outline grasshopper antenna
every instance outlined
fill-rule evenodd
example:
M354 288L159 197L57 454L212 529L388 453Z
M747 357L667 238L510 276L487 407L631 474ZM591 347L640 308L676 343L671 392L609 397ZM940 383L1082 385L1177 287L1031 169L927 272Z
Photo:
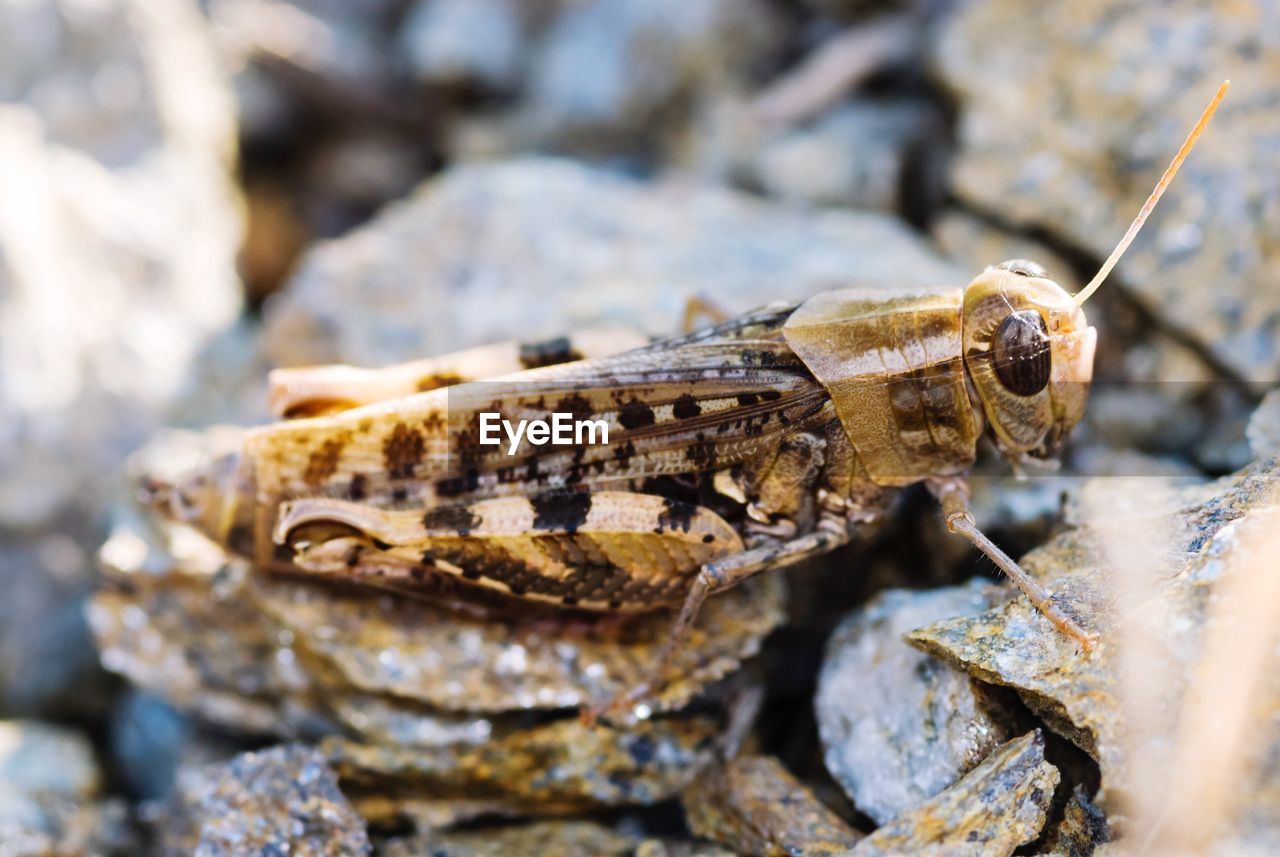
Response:
M1097 290L1132 242L1208 124L1223 98L1230 84L1230 80L1224 80L1196 123L1152 192L1144 204L1119 243L1094 277L1073 299L1079 307Z

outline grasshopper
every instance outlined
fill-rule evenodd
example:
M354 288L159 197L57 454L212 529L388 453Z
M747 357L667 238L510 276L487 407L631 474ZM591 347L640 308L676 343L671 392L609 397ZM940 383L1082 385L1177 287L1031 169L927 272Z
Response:
M499 345L379 370L326 367L274 371L270 380L272 409L285 420L247 431L239 448L183 479L146 484L149 502L266 567L411 590L445 578L501 596L585 610L625 613L679 607L654 677L682 643L705 599L758 573L831 551L885 511L894 492L923 481L939 500L946 526L986 554L1058 629L1087 649L1094 641L1085 628L974 525L965 478L984 435L1015 468L1031 462L1055 462L1063 440L1084 414L1097 338L1082 309L1137 233L1225 94L1224 82L1111 256L1084 290L1072 297L1033 262L1015 260L989 267L966 286L891 298L855 290L824 292L799 303L776 304L673 338L644 343L615 332L530 346ZM551 412L587 417L609 428L607 445L523 446L520 452L476 442L482 416L541 417ZM610 713L634 707L656 688L650 680L600 708Z

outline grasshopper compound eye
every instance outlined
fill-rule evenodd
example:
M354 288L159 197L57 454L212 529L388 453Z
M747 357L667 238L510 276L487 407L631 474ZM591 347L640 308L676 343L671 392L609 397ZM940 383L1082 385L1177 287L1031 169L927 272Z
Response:
M1009 314L999 326L994 334L990 352L995 372L1001 383L1011 392L1019 396L1030 396L1040 392L1048 385L1051 374L1051 361L1050 346L1043 317L1036 310L1021 310Z

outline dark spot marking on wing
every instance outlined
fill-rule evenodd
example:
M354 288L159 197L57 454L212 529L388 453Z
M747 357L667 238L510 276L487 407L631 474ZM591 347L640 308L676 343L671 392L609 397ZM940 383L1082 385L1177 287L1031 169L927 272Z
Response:
M593 412L590 402L578 393L573 393L560 399L557 403L555 408L556 412L571 414L575 421L586 420Z
M423 519L423 527L428 530L451 530L464 537L470 534L473 529L481 523L481 519L468 506L445 506L432 509L426 512Z
M691 504L669 498L664 500L664 510L658 515L658 525L655 529L656 534L672 530L678 530L685 533L690 531L693 518L697 511L697 507Z
M338 438L332 438L327 440L318 448L312 452L302 478L308 486L317 487L325 483L336 471L343 451L346 445L346 441Z
M466 379L457 373L441 372L423 376L418 379L415 385L417 391L422 392L455 385L463 383Z
M715 541L715 536L711 534L706 534L701 541L705 544L709 544Z
M696 398L692 394L686 393L678 397L673 404L673 414L678 419L687 419L699 416L702 411L701 407Z
M532 343L522 343L519 347L519 360L522 366L527 369L533 369L582 359L582 355L573 348L568 337L561 336L553 339Z
M754 393L742 393L737 396L737 400L739 405L746 407L752 406L758 403L759 399L758 395Z
M356 474L352 479L348 487L348 496L350 500L358 502L364 500L368 494L368 477L364 474Z
M717 450L714 442L707 440L703 432L698 432L695 441L689 444L685 451L685 457L694 467L700 470L714 469L717 461Z
M533 526L535 530L561 530L570 534L574 533L586 520L592 505L592 499L589 493L573 491L549 491L530 499L535 515Z
M407 478L413 476L414 468L421 462L425 449L424 439L421 432L400 422L395 426L390 437L383 443L383 456L388 475L392 478Z
M613 448L613 456L619 467L625 469L636 453L636 449L633 442L629 441L625 444Z
M622 406L618 414L619 421L624 428L632 430L650 426L655 423L655 416L651 407L647 404L634 397Z

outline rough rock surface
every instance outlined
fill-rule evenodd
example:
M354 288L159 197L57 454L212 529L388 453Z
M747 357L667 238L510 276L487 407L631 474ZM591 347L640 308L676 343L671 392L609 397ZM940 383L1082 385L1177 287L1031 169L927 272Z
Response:
M107 667L201 715L234 728L289 736L327 731L335 716L350 722L348 699L385 694L445 711L474 713L570 708L607 699L644 678L670 628L670 616L660 613L640 618L625 629L551 621L539 614L501 619L465 615L423 601L266 578L183 527L168 527L167 536L148 541L146 528L121 528L104 547L103 556L111 585L95 596L88 615ZM764 636L783 620L784 576L766 575L709 601L689 645L676 656L656 708L676 708L757 651ZM384 733L405 727L365 711L361 722Z
M414 837L392 841L379 852L386 857L419 857L426 854L435 857L504 857L508 855L549 855L553 857L575 857L579 855L597 855L601 857L625 857L636 853L637 839L596 823L584 821L547 821L499 828L457 832L431 831Z
M7 171L0 211L0 524L32 528L70 504L96 514L116 462L156 422L203 339L231 320L240 306L233 262L240 226L230 174L234 158L234 124L229 88L217 71L194 3L162 0L113 0L92 5L44 0L0 8L0 161L21 166Z
M1047 857L1054 854L1058 857L1086 857L1111 839L1111 832L1105 815L1090 798L1083 786L1077 785L1062 812L1062 816L1046 833L1037 854Z
M298 745L286 745L259 752L243 754L224 764L209 766L182 784L166 828L161 832L158 853L165 855L195 855L199 857L233 857L246 854L288 854L303 857L356 857L373 854L363 819L357 815L339 789L336 776L318 751Z
M1247 436L1252 453L1256 458L1264 458L1280 453L1280 390L1273 390L1266 394L1261 403L1251 416L1247 428Z
M510 855L538 855L542 857L733 857L732 853L713 845L657 839L644 839L589 821L546 821L475 830L451 831L429 831L414 837L390 841L380 852L387 857L417 857L428 854L434 857L506 857Z
M269 353L282 365L341 361L372 366L519 336L526 340L562 335L578 325L605 321L632 325L650 334L674 333L688 297L702 294L734 312L839 286L868 285L889 290L968 280L894 219L869 213L837 212L807 215L729 192L669 184L647 187L610 174L555 160L526 160L502 164L463 166L424 186L413 198L391 207L360 231L316 248L302 260L298 273L266 313ZM538 295L535 300L512 300L512 294Z
M575 719L564 719L525 729L497 730L484 742L460 742L436 747L402 747L359 744L337 736L323 740L321 749L338 772L345 788L368 818L395 817L398 803L418 801L468 801L510 814L533 815L560 814L612 806L652 804L676 795L711 759L718 725L708 718L662 719L645 722L625 731L601 727L585 727Z
M1274 152L1280 136L1280 116L1271 106L1270 83L1280 71L1280 24L1274 4L1259 0L1209 8L1190 0L1163 5L1156 16L1145 3L1109 0L1084 8L1071 4L1053 5L1031 16L1017 0L962 5L948 23L936 49L936 66L963 106L952 186L965 201L1018 226L1040 226L1101 259L1108 255L1222 78L1229 74L1235 82L1221 110L1146 228L1117 268L1118 279L1166 324L1187 334L1222 363L1259 384L1273 383L1280 371L1280 294L1271 287L1280 269L1280 189L1263 177L1274 173ZM1016 34L991 51L994 34Z
M83 735L35 721L0 721L0 852L17 857L43 857L47 855L123 853L136 845L126 821L125 807L118 801L99 802L101 775L88 741Z
M855 857L908 854L920 857L1007 857L1021 844L1034 840L1043 826L1059 775L1057 768L1044 760L1044 739L1038 730L1002 745L953 786L877 829L850 852Z
M564 142L585 133L631 135L649 130L657 114L693 91L714 89L734 78L736 68L764 53L777 32L777 22L768 12L768 3L737 0L590 0L564 5L564 11L549 28L534 58L527 105L531 121Z
M878 101L860 98L842 104L803 127L767 134L750 147L750 158L743 180L758 185L770 196L783 201L896 212L904 202L904 187L913 154L938 137L942 123L935 109L922 100Z
M63 0L0 4L0 164L4 164L0 211L0 586L11 595L0 612L0 708L23 713L52 713L99 704L80 608L91 578L92 559L121 458L160 423L204 339L233 318L241 303L233 265L241 224L230 174L235 156L234 113L229 86L218 72L199 11L191 0L110 0L89 4Z
M987 682L1009 686L1054 729L1096 758L1103 774L1098 804L1110 813L1131 805L1135 798L1164 802L1180 797L1201 772L1172 768L1195 752L1211 752L1216 764L1226 764L1232 744L1227 730L1179 732L1179 717L1200 717L1193 708L1231 668L1242 671L1229 687L1252 687L1259 710L1276 711L1280 690L1275 684L1274 642L1267 639L1274 622L1249 615L1249 608L1272 604L1266 589L1251 597L1228 599L1248 584L1270 586L1274 557L1263 545L1276 528L1278 461L1272 457L1223 480L1191 488L1163 487L1155 479L1093 480L1069 513L1076 525L1024 558L1023 567L1038 577L1101 639L1088 654L1059 634L1021 598L978 616L943 621L908 635L910 642ZM1225 850L1273 847L1280 839L1277 766L1257 760L1274 758L1280 741L1273 718L1251 727L1239 776L1251 785L1232 785L1242 804L1235 822L1213 835ZM1251 709L1247 699L1226 697L1213 703L1226 725ZM1173 816L1180 823L1211 809L1195 806Z
M739 853L762 854L845 855L862 836L822 803L775 758L763 756L743 756L708 768L682 796L688 824L696 836L720 843Z
M848 618L835 632L828 643L815 706L828 769L862 812L882 823L928 799L956 781L1009 737L1008 725L990 711L987 699L966 675L908 646L901 638L907 632L940 618L977 613L1003 601L1009 596L1004 588L976 579L966 586L928 591L890 590Z

